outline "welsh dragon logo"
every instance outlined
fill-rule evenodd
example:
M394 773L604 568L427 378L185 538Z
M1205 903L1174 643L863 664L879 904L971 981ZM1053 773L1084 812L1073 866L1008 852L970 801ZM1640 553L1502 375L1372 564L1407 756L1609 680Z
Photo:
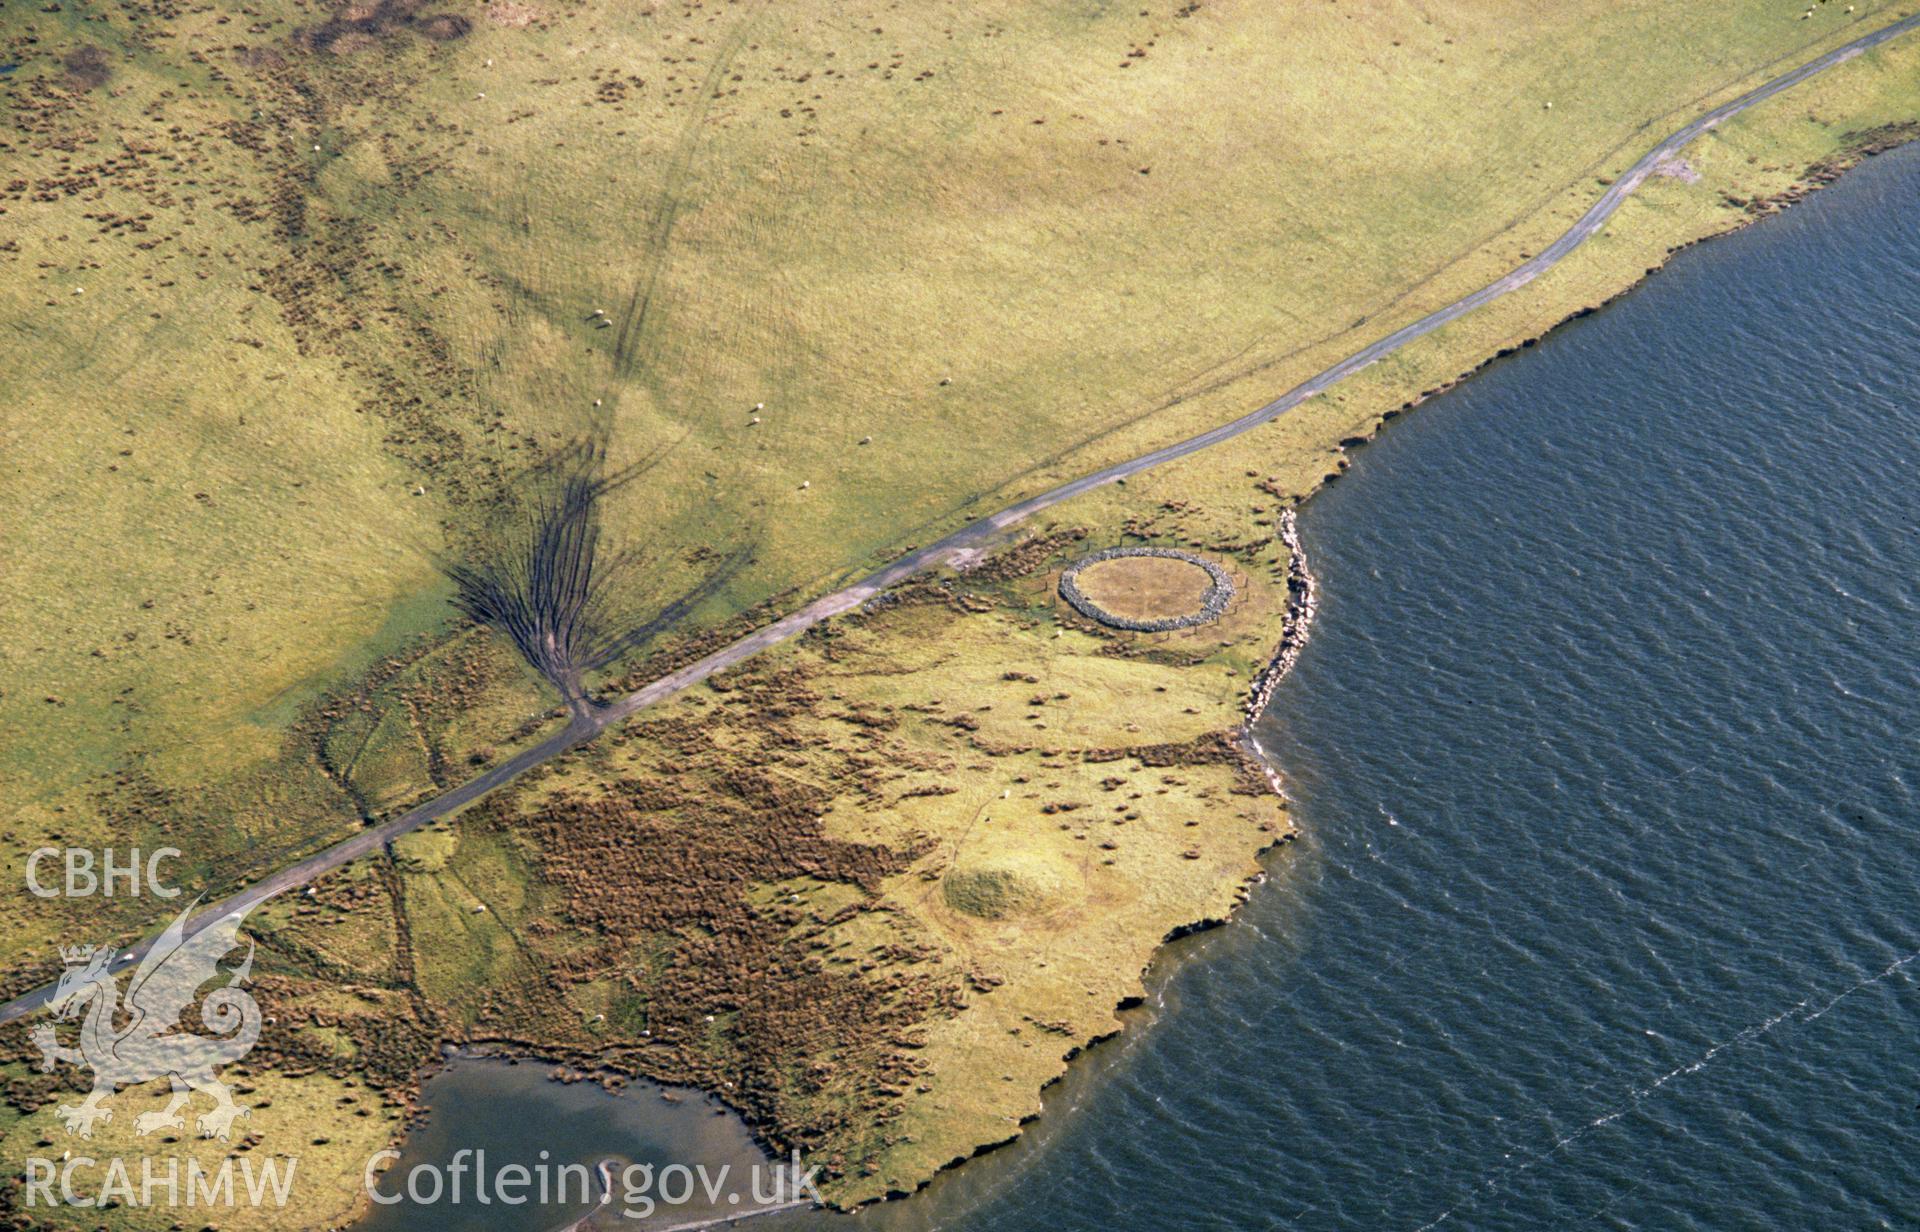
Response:
M141 1113L133 1123L139 1135L185 1126L181 1112L195 1090L213 1097L215 1107L195 1120L202 1136L228 1140L233 1122L251 1111L234 1102L230 1089L216 1077L216 1070L246 1055L260 1038L261 1016L254 997L241 987L249 980L254 955L251 939L244 962L228 971L227 983L206 994L199 1018L212 1037L175 1031L205 983L223 973L217 964L239 945L244 911L227 915L187 936L187 924L198 898L158 937L133 973L122 1002L117 977L110 972L112 948L61 947L65 969L46 1006L58 1023L81 1019L78 1049L60 1045L55 1024L42 1023L33 1034L42 1055L40 1070L50 1073L60 1061L92 1069L93 1089L80 1105L60 1105L55 1111L69 1133L91 1139L95 1124L110 1121L114 1111L104 1105L117 1089L168 1077L173 1095L163 1110Z

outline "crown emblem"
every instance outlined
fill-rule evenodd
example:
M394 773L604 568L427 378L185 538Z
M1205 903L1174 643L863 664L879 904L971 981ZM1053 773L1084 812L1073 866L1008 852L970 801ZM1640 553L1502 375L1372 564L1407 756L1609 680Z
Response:
M67 967L85 965L91 958L98 947L94 945L85 945L81 946L60 946L60 955L63 962Z

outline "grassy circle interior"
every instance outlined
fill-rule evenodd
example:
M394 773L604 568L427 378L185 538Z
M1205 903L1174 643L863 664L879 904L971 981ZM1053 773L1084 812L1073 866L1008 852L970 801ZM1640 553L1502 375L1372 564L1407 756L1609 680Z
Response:
M1154 556L1123 556L1091 563L1079 571L1075 579L1083 595L1102 610L1124 619L1144 621L1183 617L1200 611L1212 581L1205 569L1182 558Z

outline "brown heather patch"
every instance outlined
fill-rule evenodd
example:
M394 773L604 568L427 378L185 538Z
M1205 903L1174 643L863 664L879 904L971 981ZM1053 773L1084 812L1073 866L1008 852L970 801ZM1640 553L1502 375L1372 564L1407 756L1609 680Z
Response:
M828 960L844 926L859 916L890 911L877 898L882 880L903 870L922 852L831 838L819 818L832 797L751 757L717 757L703 724L653 724L649 735L683 767L677 775L598 780L592 793L563 789L532 814L510 821L497 814L486 824L512 830L529 853L538 879L563 895L559 915L571 942L544 953L552 928L536 921L527 935L560 988L612 981L618 986L595 1063L718 1091L768 1135L803 1149L863 1137L918 1072L918 1062L902 1041L914 1025L940 1013L958 995L954 979L909 941L887 947L887 967ZM792 883L849 887L849 903L823 918L764 889ZM553 1040L551 1023L488 1023L524 1041Z
M416 34L434 42L452 41L470 33L472 22L464 16L448 13L421 13L421 0L380 0L373 4L351 4L338 9L330 19L301 33L296 40L310 50L347 55Z
M540 16L539 12L531 6L504 0L491 4L486 8L486 17L492 24L509 28L524 28L538 20Z
M91 45L78 48L65 57L66 83L70 89L80 92L90 91L103 85L110 79L112 72L103 49Z

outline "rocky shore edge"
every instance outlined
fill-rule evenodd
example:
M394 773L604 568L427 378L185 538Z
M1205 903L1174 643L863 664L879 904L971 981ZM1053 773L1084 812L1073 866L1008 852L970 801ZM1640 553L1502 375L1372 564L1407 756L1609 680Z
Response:
M1266 710L1279 683L1291 670L1309 639L1318 608L1317 585L1298 531L1297 508L1289 508L1281 512L1277 521L1275 537L1288 551L1287 576L1287 599L1283 620L1282 633L1273 656L1253 679L1245 710L1243 729L1247 733Z

